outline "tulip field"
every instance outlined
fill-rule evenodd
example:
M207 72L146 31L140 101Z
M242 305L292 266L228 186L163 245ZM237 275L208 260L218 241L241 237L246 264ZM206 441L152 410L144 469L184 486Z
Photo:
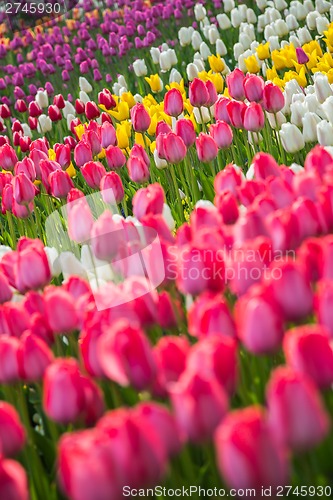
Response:
M333 498L333 4L331 0L34 0L0 4L0 500L119 500L125 498L261 498Z

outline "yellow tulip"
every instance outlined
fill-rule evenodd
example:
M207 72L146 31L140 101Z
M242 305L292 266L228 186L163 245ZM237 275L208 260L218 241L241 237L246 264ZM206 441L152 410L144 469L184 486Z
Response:
M208 60L211 70L215 72L215 73L219 73L223 71L225 68L225 64L220 55L219 54L217 55L212 55L208 57Z
M72 161L69 166L66 170L66 171L70 177L75 177L76 175L76 171L74 167Z
M163 83L159 75L158 74L154 74L149 77L145 77L145 79L148 83L150 86L151 90L155 93L156 93L160 92L163 88Z
M85 126L82 124L81 124L76 127L75 126L75 131L77 135L79 140L81 140L82 137L85 132Z
M133 95L130 91L123 93L120 98L122 101L127 103L130 110L136 103L136 102Z
M209 79L208 76L208 72L204 70L205 71L198 72L198 78L203 81L205 82Z
M141 133L135 133L135 143L141 145L145 149L147 144L149 147L150 142L151 142L147 136L143 137L145 136Z
M275 78L278 78L278 73L277 75L276 67L274 66L271 68L267 68L266 72L266 76L267 80L272 81L272 83Z
M262 60L268 59L270 56L270 44L268 41L267 43L259 45L256 49L257 54L259 59Z
M130 115L128 102L120 101L115 109L109 111L109 114L114 117L114 118L120 122L124 120L125 120L129 119Z
M116 134L118 145L121 149L125 149L129 147L129 139L131 132L131 126L129 122L124 122L116 125ZM129 123L129 128L128 126Z
M185 94L186 96L186 91L184 83L184 82L183 78L180 83L176 82L173 82L168 85L165 86L165 87L167 91L173 88L174 88L178 89L181 93L182 95Z
M55 160L56 156L56 154L54 150L53 149L49 149L48 151L48 155L50 160ZM78 128L77 126L76 128Z
M219 73L215 73L209 72L209 79L214 85L216 89L217 93L222 93L224 86L224 81L222 75Z
M260 71L260 67L257 59L255 55L252 55L250 56L244 60L247 70L250 73L257 73Z

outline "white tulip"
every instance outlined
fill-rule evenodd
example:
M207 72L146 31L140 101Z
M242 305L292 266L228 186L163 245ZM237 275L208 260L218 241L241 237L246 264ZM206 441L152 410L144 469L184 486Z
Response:
M171 231L173 231L175 228L175 221L172 215L171 210L168 204L164 203L163 208L162 216L170 230Z
M151 57L154 64L160 64L160 56L161 54L159 48L155 47L151 47L150 52Z
M299 40L295 35L291 35L289 38L289 42L293 44L296 47L294 48L301 47L301 44Z
M200 46L203 41L201 36L199 32L198 31L194 31L192 35L192 46L195 51L199 50L200 48Z
M306 19L306 23L310 31L311 30L315 30L316 28L316 24L317 18L321 15L319 15L318 11L313 11L308 13Z
M91 85L85 77L80 77L79 80L79 84L80 90L81 90L87 93L91 92L93 89Z
M265 16L263 15L259 15L258 18L257 27L258 33L262 33L263 32L266 25L265 18Z
M38 90L36 96L35 95L35 100L41 108L45 108L49 106L49 102L48 95L46 90L42 91L43 90Z
M198 58L199 59L194 59L193 63L195 64L199 72L206 70L205 69L205 67L201 58L200 59Z
M193 114L194 112L195 119L198 124L207 123L211 120L211 117L208 109L205 107L198 108L194 107L193 110Z
M194 79L198 77L198 71L197 67L194 63L190 63L189 65L188 63L186 70L187 76L189 80L189 81L193 81Z
M296 30L299 26L299 24L295 16L291 14L290 14L286 16L286 23L289 31Z
M253 9L249 8L247 10L246 19L248 23L256 24L257 20L256 14L255 13Z
M192 33L191 32L188 28L184 27L181 27L178 33L178 36L180 44L182 47L190 45L192 37Z
M333 96L329 96L322 105L322 108L329 122L333 125Z
M47 115L43 114L39 116L38 120L40 132L43 134L52 130L52 122L50 118Z
M330 11L331 6L331 2L329 2L325 0L316 0L316 9L320 12L318 13L323 14Z
M1 261L4 256L5 255L10 252L12 252L12 248L8 246L2 245L0 245L0 263Z
M62 111L65 118L67 118L68 114L76 115L76 111L74 107L70 102L66 100L65 103L65 105Z
M234 28L238 28L240 25L242 21L242 19L241 14L240 14L238 9L234 8L231 12L231 23Z
M170 70L172 66L171 55L170 57L169 49L168 51L162 52L160 55L160 67L162 72L166 72Z
M79 99L85 104L90 101L90 99L88 95L83 91L80 91L79 94Z
M219 38L216 42L216 54L217 54L221 56L225 56L227 54L227 50L225 45L223 41L220 39Z
M283 37L289 34L289 29L287 24L285 20L279 19L274 24L274 28L278 36Z
M121 87L119 91L119 96L120 96L128 91L129 90L125 87Z
M205 60L207 60L210 55L211 57L211 52L206 42L202 42L200 46L200 51L201 57Z
M240 56L244 53L244 48L242 44L238 42L234 44L233 51L235 60L238 60Z
M71 130L71 122L75 119L75 115L70 113L69 113L66 118L67 122L67 126L68 130Z
M257 5L260 10L262 11L267 7L268 1L266 0L256 0Z
M226 30L230 28L231 26L231 22L228 16L224 13L222 14L218 14L216 17L218 23L221 30Z
M333 95L333 91L329 83L328 79L326 75L320 73L316 73L314 76L314 80L315 93L317 97L318 100L321 104L325 102L326 99L332 95Z
M298 173L299 175L299 173L304 171L304 167L296 163L292 163L289 168L293 173L297 175Z
M276 9L280 11L281 11L287 8L288 6L288 4L284 1L286 0L274 0L274 4Z
M163 44L162 42L161 48L162 53L163 51L167 51L169 49L169 45L165 42Z
M312 0L304 0L303 4L307 11L308 12L314 11L315 9L314 5Z
M282 144L285 150L289 153L295 153L301 150L305 147L305 142L302 134L300 130L294 125L290 123L283 124L279 133L281 138Z
M301 45L303 45L312 41L312 37L307 27L302 27L304 28L299 28L297 31L297 37L299 38Z
M133 64L133 68L136 76L139 77L147 75L148 72L146 64L144 59L137 59Z
M285 115L280 111L275 115L271 113L266 113L267 118L270 125L273 129L281 128L282 124L286 123L287 120L286 119Z
M327 121L326 120L322 120L318 123L317 127L318 139L319 144L323 146L333 146L333 125Z
M290 107L291 113L291 120L290 118L291 123L299 127L300 126L302 125L302 120L304 116L306 111L306 107L305 107L303 102L298 101L292 102Z
M267 41L268 39L269 41L270 37L277 35L277 34L273 25L269 24L268 26L267 24L264 30L264 36Z
M163 159L161 159L158 155L157 149L155 149L153 154L156 167L161 170L162 169L166 168L168 165L167 161Z
M247 15L247 11L248 7L247 8L246 4L241 4L238 6L238 10L242 18L243 22L247 21L246 20Z
M180 84L180 83L183 78L179 71L174 68L172 68L169 77L169 83L171 83L175 82Z
M115 82L112 87L113 93L118 96L119 96L119 91L122 86L117 82Z
M246 33L241 33L239 37L239 43L241 43L244 49L245 50L249 49L251 45L252 40L250 38Z
M253 180L255 175L255 167L253 163L252 162L246 173L246 175L245 175L247 180Z
M203 20L206 16L206 10L202 4L196 4L194 8L194 14L197 21L199 21Z
M329 24L329 22L325 16L321 16L317 18L316 22L316 26L317 30L320 35L323 35L324 31L327 31Z
M121 74L119 74L117 80L118 82L121 86L126 88L127 90L127 83L125 77Z
M58 252L55 247L52 247L44 246L44 250L46 254L48 261L49 266L53 277L58 276L59 276L61 272L61 268L60 263L58 257L59 256Z
M306 17L308 12L307 9L302 3L298 2L297 1L296 12L296 17L299 21L303 21Z
M32 132L28 124L24 123L21 123L21 124L23 131L23 135L27 137L32 138Z
M318 140L317 130L317 126L321 119L316 113L306 112L302 120L303 126L303 136L306 143L311 142L317 142Z
M282 19L280 12L277 9L273 8L272 8L267 11L267 14L269 18L269 22L272 23L273 23L277 21Z
M270 45L270 49L271 51L280 49L279 37L277 35L273 35L268 38L267 41L269 41Z
M233 9L234 9L235 5L235 4L234 0L224 0L223 3L223 5L224 11L228 13L229 12Z
M134 97L135 102L137 103L141 103L143 102L143 98L141 94L135 94Z
M209 28L208 33L208 39L210 44L215 45L217 41L219 38L219 33L216 26L214 25L213 25Z

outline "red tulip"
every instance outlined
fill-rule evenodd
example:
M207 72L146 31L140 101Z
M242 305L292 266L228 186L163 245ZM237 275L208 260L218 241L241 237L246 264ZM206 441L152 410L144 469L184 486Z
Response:
M55 105L50 105L48 109L48 115L52 121L52 122L56 122L62 119L62 115L60 109Z
M65 106L65 102L64 98L62 94L58 94L54 96L53 100L53 104L57 106L59 109L63 109Z
M75 103L75 107L76 113L80 115L84 113L85 111L85 105L83 101L79 99L76 99Z
M10 118L11 114L10 110L7 104L1 104L0 107L0 116L2 119L6 119Z
M28 109L30 117L36 118L40 116L43 112L41 108L36 101L33 101L29 103L29 105Z
M131 326L124 320L119 320L109 329L102 335L98 343L98 350L100 363L106 376L112 380L123 386L131 384L138 390L142 390L151 386L154 380L156 372L156 367L154 362L152 350L145 334L137 327Z
M88 101L85 105L85 114L88 120L92 120L99 117L100 116L100 112L98 107L96 103L92 101Z
M329 337L329 332L323 326L317 325L309 325L305 326L301 326L292 330L288 331L284 339L283 348L287 362L295 371L311 377L318 387L323 388L330 387L333 382L333 352Z
M23 113L27 111L28 108L26 102L22 99L18 99L16 102L15 106L17 110L19 113Z
M105 109L110 110L116 107L116 102L111 93L108 89L103 89L98 95L98 103L104 105L105 107Z
M177 117L183 112L184 107L183 98L181 93L178 89L174 88L172 88L165 94L164 101L164 112L170 116Z
M44 377L43 404L44 411L48 417L57 422L63 424L67 424L76 421L84 410L85 402L85 398L84 389L81 380L81 376L77 361L72 358L57 358L52 364L47 367Z
M226 393L215 377L205 375L198 371L194 371L187 369L181 376L179 380L170 386L169 391L170 397L177 422L180 429L189 441L200 442L210 439L222 418L226 415L228 408L228 398Z
M298 451L311 448L324 439L328 432L329 428L329 417L321 400L319 392L313 382L305 375L299 374L287 367L280 367L274 371L269 382L267 392L268 414L268 421L274 435L285 445L290 449Z
M257 495L261 495L261 488L273 487L275 492L277 486L285 486L288 476L288 469L287 456L283 447L276 442L274 434L269 427L262 409L258 407L247 407L246 409L238 410L231 413L222 421L215 434L215 444L219 469L228 486L236 490L244 488L252 488L256 490Z

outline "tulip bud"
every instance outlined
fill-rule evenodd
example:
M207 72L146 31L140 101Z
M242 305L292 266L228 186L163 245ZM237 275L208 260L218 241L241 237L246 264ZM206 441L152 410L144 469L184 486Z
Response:
M124 154L120 148L116 146L110 145L105 149L106 158L109 168L116 170L120 169L126 162L126 158Z
M329 428L329 419L316 387L312 381L305 375L298 374L288 367L280 367L274 371L269 382L267 392L268 414L268 421L272 430L282 444L295 451L303 450L311 448L324 439L328 432ZM301 411L303 418L298 418Z
M88 120L92 120L99 117L100 116L100 112L95 102L89 101L85 104L85 114Z

